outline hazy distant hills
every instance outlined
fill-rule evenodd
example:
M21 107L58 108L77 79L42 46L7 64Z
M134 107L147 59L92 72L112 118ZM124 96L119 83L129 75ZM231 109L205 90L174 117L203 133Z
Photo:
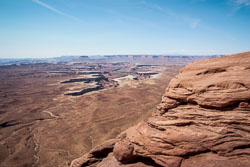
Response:
M211 58L223 56L224 55L210 55L200 56L180 55L98 55L96 56L65 56L50 58L26 58L22 59L16 58L10 59L6 58L2 59L0 57L0 66L12 65L33 64L43 63L60 64L66 64L74 62L86 62L86 60L90 61L91 60L95 61L96 60L120 61L131 61L140 59L141 60L149 60L147 61L154 60L154 61L161 60L166 60L168 59L172 61L174 60L178 61L178 59L186 60L184 59L190 60L190 59L194 61L206 58Z

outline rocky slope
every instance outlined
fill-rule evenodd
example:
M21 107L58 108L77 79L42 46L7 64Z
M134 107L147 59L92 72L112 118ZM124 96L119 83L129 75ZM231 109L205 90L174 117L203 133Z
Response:
M157 109L147 121L142 122L120 134L116 139L107 141L107 142L93 149L87 154L71 162L71 167L90 166L105 167L128 166L154 166L177 167L250 167L250 52L244 53L206 60L192 63L183 68L177 76L173 78L167 88L165 93L162 98L162 102L157 107Z

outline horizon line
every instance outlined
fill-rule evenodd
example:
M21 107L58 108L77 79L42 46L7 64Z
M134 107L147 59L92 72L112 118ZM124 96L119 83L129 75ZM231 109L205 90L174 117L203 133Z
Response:
M25 59L50 59L64 57L77 57L86 56L91 57L98 56L102 57L107 56L218 56L233 55L231 54L98 54L94 55L64 55L52 57L26 57L22 58L14 57L10 58L0 57L0 61L2 59L20 59L18 60ZM243 53L244 52L240 52L238 53ZM237 54L237 53L233 53L236 54Z

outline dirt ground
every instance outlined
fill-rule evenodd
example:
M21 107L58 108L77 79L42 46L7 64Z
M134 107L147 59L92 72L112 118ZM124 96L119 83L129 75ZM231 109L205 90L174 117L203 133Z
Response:
M62 66L52 65L28 65L26 66L2 67L0 77L0 164L1 167L8 167L12 166L19 167L42 166L46 167L63 166L67 166L74 159L84 154L92 148L108 139L116 137L119 133L136 124L141 120L148 118L155 107L160 101L162 95L171 78L178 72L182 65L164 65L157 76L141 80L123 79L118 87L107 88L80 96L66 96L63 94L74 87L80 88L77 83L69 84L61 84L61 82L77 76L71 75L52 75L47 71L62 68Z

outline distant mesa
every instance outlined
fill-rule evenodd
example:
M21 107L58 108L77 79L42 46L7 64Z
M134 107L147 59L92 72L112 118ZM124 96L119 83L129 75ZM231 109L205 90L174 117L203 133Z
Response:
M93 75L89 78L76 78L61 82L61 84L65 84L78 82L89 83L96 83L95 86L96 87L86 88L80 91L68 93L65 93L65 95L78 96L83 95L87 93L99 90L104 89L105 83L105 82L109 82L108 78L104 77L106 76L100 75L98 75L102 73L98 72L93 74L99 74L97 75ZM88 74L90 74L89 72Z
M136 65L137 68L144 67L156 67L160 65L156 65L146 64L140 64Z
M156 72L136 72L136 74L140 75L149 76L159 74Z
M80 56L81 59L88 59L90 57L88 56Z
M84 95L84 94L95 91L99 90L104 89L102 86L98 85L95 87L91 88L87 88L82 90L78 92L67 93L64 95L77 96Z
M30 58L26 59L0 59L0 66L15 65L22 65L46 63L56 64L63 65L73 64L76 65L86 64L87 61L106 60L115 61L124 61L128 62L135 61L155 61L159 60L160 61L177 62L188 62L196 60L200 60L205 58L218 57L223 56L221 55L196 56L188 55L105 55L89 56L81 55L83 56L76 55L72 55L70 56L65 56L50 58L43 58L39 59L39 58L34 59Z

